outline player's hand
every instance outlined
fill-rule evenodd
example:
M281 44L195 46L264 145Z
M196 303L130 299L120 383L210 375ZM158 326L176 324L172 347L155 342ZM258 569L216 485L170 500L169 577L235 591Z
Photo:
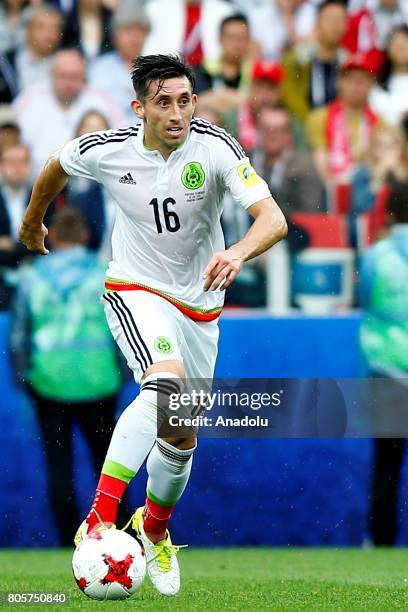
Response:
M218 289L225 290L233 281L241 269L244 262L244 257L241 252L233 248L223 251L215 253L204 271L203 276L205 280L204 285L204 291L210 290L214 291Z
M48 234L48 230L44 224L32 226L28 224L23 221L20 227L19 232L19 240L26 246L28 250L37 252L43 255L47 255L49 252L49 250L45 248L44 242L45 238Z

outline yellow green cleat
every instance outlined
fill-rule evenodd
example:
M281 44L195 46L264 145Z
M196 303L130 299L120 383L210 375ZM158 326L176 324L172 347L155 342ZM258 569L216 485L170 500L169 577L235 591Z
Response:
M83 540L93 536L96 533L110 529L116 529L115 524L104 523L101 521L94 526L89 532L89 526L86 520L84 520L79 527L74 537L74 544L77 548Z
M150 579L157 590L163 595L172 596L177 594L180 588L180 573L179 566L176 555L183 546L177 546L172 544L169 532L166 532L166 538L154 544L145 533L143 525L143 516L144 508L141 507L137 509L132 518L132 526L143 546L145 552L147 564L147 571Z

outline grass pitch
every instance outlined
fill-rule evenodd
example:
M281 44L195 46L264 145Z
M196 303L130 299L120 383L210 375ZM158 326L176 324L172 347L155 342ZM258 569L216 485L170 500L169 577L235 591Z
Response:
M16 592L65 592L70 600L66 605L0 605L0 610L50 610L73 611L92 610L96 612L126 609L159 611L164 610L186 612L190 610L209 611L251 610L298 611L334 610L346 612L408 610L408 549L377 549L367 550L345 549L193 549L180 552L182 591L175 598L164 598L155 591L147 578L140 590L130 600L114 602L100 602L87 599L74 584L70 565L72 550L4 550L0 552L0 565L1 569L0 590Z

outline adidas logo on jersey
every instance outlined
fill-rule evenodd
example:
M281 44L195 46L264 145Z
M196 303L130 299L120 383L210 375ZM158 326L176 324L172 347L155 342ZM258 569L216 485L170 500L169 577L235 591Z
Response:
M131 185L135 185L137 184L135 180L133 178L130 172L127 173L127 174L123 176L119 179L119 183L122 183Z

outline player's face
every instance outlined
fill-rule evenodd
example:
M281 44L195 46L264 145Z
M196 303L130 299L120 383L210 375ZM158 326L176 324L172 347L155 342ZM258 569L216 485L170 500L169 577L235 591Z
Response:
M165 80L160 89L157 82L151 83L146 98L143 103L137 100L133 104L133 109L138 116L143 119L145 127L145 142L146 146L157 149L163 152L174 150L184 142L188 134L189 126L196 104L196 95L192 93L192 87L187 77L176 77Z

